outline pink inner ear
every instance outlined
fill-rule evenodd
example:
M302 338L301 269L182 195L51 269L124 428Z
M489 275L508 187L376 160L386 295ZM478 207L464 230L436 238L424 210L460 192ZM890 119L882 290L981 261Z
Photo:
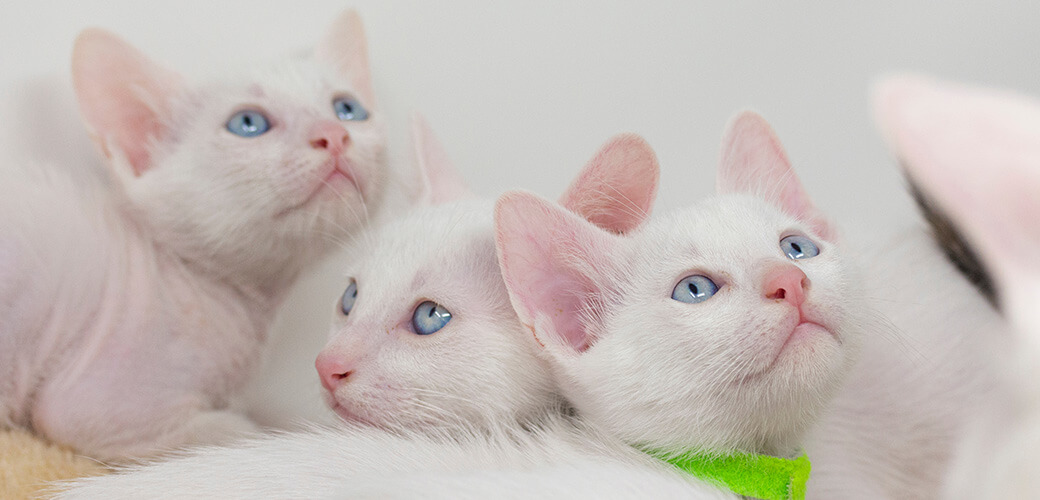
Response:
M355 10L349 9L338 16L315 48L315 59L333 67L341 77L350 81L363 104L371 108L375 108L375 97L372 85L366 37L361 19Z
M88 29L81 33L75 43L72 68L74 84L81 110L106 155L113 156L113 147L123 154L138 176L150 167L150 148L152 142L161 138L164 133L171 100L181 90L181 80L179 76L154 64L134 48L114 35L102 30Z
M461 177L453 166L442 146L427 123L420 114L416 113L412 117L412 134L417 165L421 183L418 198L426 204L437 204L449 202L472 196Z
M650 215L658 187L659 167L655 154L645 140L635 134L625 134L616 137L607 142L589 162L561 197L559 204L604 229L617 233L625 233L638 227Z
M772 203L785 212L809 224L818 235L830 241L836 236L832 226L814 206L797 177L783 147L771 126L759 115L750 111L743 111L732 120L724 136L717 180L717 192L722 193L742 193L758 196Z
M587 322L595 319L596 296L601 295L589 273L604 267L609 245L608 234L561 208L530 193L514 192L502 196L496 205L496 241L499 259L512 302L522 323L534 329L539 340L576 352L584 352L595 340Z

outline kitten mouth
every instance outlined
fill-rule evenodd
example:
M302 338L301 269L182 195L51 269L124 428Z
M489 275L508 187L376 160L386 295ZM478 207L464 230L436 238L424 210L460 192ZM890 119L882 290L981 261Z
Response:
M281 217L309 204L321 195L323 191L328 190L335 194L339 195L338 200L343 201L343 196L339 194L348 188L355 190L361 198L362 205L365 199L365 193L361 183L356 176L351 162L343 157L336 157L323 164L318 173L319 180L312 185L306 196L302 201L284 209L275 216Z
M308 199L313 198L318 192L327 187L339 191L338 186L344 183L348 183L364 198L364 193L362 187L353 171L352 165L350 161L342 157L338 157L331 160L322 167L329 171L316 186Z
M351 410L347 407L341 404L332 396L329 407L343 420L347 422L360 424L368 426L377 426L376 423L361 415Z
M338 180L344 180L352 184L355 189L362 193L361 185L357 180L349 161L341 158L331 161L331 169L322 181L322 185L329 185ZM317 189L320 189L320 185Z
M829 338L841 344L840 339L833 329L827 326L812 314L807 315L803 307L799 307L797 323L794 325L777 351L776 359L773 364L788 350L797 344L801 344L807 342L814 342L819 338Z
M812 315L808 315L799 307L797 321L782 321L778 332L787 332L786 335L777 335L784 339L777 348L772 359L764 369L755 374L758 375L769 372L783 363L782 359L789 350L801 348L807 348L814 354L817 350L811 346L825 339L831 339L840 344L841 340L834 330L826 325Z

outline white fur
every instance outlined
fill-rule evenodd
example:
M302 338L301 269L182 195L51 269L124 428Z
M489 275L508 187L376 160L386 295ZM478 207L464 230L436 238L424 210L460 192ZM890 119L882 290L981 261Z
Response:
M552 383L537 357L533 338L521 328L510 306L495 256L490 201L471 199L424 207L386 225L365 240L365 250L346 266L347 276L357 281L358 297L349 315L343 315L336 299L332 333L322 354L346 360L353 374L326 397L346 419L398 428L420 428L436 425L481 425L500 420L522 419L554 400ZM416 335L411 321L417 305L428 300L440 304L453 315L443 329L429 335Z
M917 77L888 78L877 90L875 108L880 125L913 179L956 223L994 280L998 302L1011 327L1002 326L973 332L974 344L985 343L981 353L1003 346L1008 348L998 359L999 384L986 394L961 402L974 410L951 467L946 471L943 497L971 499L1033 498L1040 487L1040 454L1040 312L1040 225L1036 221L1040 181L1040 103L1034 97ZM962 355L986 363L976 344Z
M851 243L864 276L868 277L869 299L880 326L866 334L858 363L815 429L810 433L806 447L815 464L808 495L813 498L896 498L917 499L938 497L943 477L949 467L957 443L971 421L986 404L987 395L998 387L999 361L1007 356L1004 324L988 304L947 260L922 227L904 232L887 241L862 235Z
M61 499L146 498L160 495L164 498L415 498L529 498L543 495L585 498L629 498L645 496L664 498L728 499L736 497L698 483L599 433L557 416L547 416L537 431L505 427L484 428L471 434L423 432L386 433L373 428L354 427L283 435L248 441L235 447L202 449L152 466L137 467L126 473L77 481L77 487L56 496Z
M104 152L111 158L111 172L81 173L93 164L49 166L30 162L5 162L0 185L0 317L0 423L31 427L47 438L103 459L146 456L166 448L187 444L222 442L255 427L244 417L226 410L229 397L242 386L256 361L276 306L301 270L355 231L367 218L367 207L378 202L383 182L384 133L377 111L367 122L344 124L352 140L340 158L351 166L357 182L322 186L323 166L335 159L307 142L313 124L337 120L330 100L354 89L346 74L311 59L293 60L250 74L192 86L161 80L169 100L147 104L162 123L158 137L135 129L136 121L117 122L96 113L142 96L93 84L108 77L90 68L118 50L134 69L150 65L114 36L93 30L82 35L76 58L81 102ZM247 140L223 129L230 115L245 107L264 110L276 125L267 134ZM129 164L121 146L137 132L135 147L145 140L148 163ZM350 14L337 22L357 22Z

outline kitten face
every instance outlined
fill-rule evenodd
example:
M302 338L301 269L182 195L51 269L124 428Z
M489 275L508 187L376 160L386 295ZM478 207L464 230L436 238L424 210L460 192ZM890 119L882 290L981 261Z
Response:
M176 249L179 255L222 273L271 273L272 268L294 273L291 263L314 258L366 220L368 209L380 199L385 151L383 124L373 100L363 31L356 13L348 12L338 19L308 59L289 61L220 81L188 85L176 74L157 65L115 36L99 30L86 30L77 41L73 59L73 76L83 114L124 186L129 202L129 210L162 242ZM336 99L348 99L355 113L337 113ZM241 112L250 113L242 123Z
M662 445L676 443L713 449L761 449L779 445L778 439L798 436L836 384L849 361L853 332L846 304L847 271L837 247L813 234L809 228L757 199L732 195L713 199L652 222L625 244L629 256L602 306L602 338L562 370L578 389L564 394L582 400L574 403L592 420L604 423L629 442ZM673 291L686 276L706 276L719 288L714 295L700 303L685 303L672 298ZM807 235L821 250L813 259L793 260L785 255L780 240L789 235Z
M317 361L330 406L344 419L379 425L413 427L438 424L481 423L492 419L517 418L545 404L551 397L551 383L537 358L533 340L525 334L511 309L494 255L490 202L472 200L422 209L385 227L371 241L375 244L365 257L350 266L349 274L357 284L357 297L348 315L343 313L338 300L330 341ZM418 307L429 300L450 313L450 320L434 333L421 335L414 322Z
M368 208L379 200L383 183L385 155L384 125L378 112L370 109L367 121L340 121L333 107L334 98L353 95L347 82L337 79L313 62L287 63L253 79L207 86L192 90L173 108L170 128L176 135L158 144L152 156L155 165L128 186L131 198L169 242L188 241L226 256L247 259L252 255L278 253L280 247L313 252L335 242L327 236L314 241L313 234L337 235L357 227L368 218ZM239 110L257 110L267 117L270 130L256 137L241 137L227 130L226 123ZM310 242L315 248L300 249L302 238Z
M750 194L727 194L664 217L653 219L626 238L611 236L526 193L506 195L500 200L496 215L499 254L511 298L521 320L537 333L565 396L587 417L630 443L673 450L695 448L789 453L848 369L857 341L848 271L832 238L833 231L809 204L767 125L755 115L740 116L731 128L720 172L720 187ZM781 240L789 236L807 237L819 250L818 255L796 260L787 256ZM719 287L713 296L705 281L696 281L701 298L693 303L672 299L688 297L692 291L685 277L704 276Z

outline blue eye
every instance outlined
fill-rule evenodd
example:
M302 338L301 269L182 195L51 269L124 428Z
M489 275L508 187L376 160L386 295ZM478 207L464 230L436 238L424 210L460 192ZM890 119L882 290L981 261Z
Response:
M442 306L431 301L426 301L418 305L414 313L412 322L416 333L420 335L428 335L436 332L441 329L451 320L452 316L450 312Z
M341 310L344 315L349 315L355 303L358 294L357 283L352 279L351 282L346 289L341 298L340 305Z
M686 303L698 303L706 301L710 298L718 291L719 287L708 277L701 275L693 275L682 279L675 287L672 294L672 299Z
M789 236L784 238L780 242L780 248L790 259L797 260L811 258L817 256L820 252L817 246L808 238L801 236Z
M229 120L226 125L227 130L236 135L249 138L261 135L265 133L270 129L270 125L266 116L262 112L251 110L245 110L234 114Z
M365 121L369 116L368 111L355 99L348 97L341 97L333 100L333 108L336 114L341 121Z

